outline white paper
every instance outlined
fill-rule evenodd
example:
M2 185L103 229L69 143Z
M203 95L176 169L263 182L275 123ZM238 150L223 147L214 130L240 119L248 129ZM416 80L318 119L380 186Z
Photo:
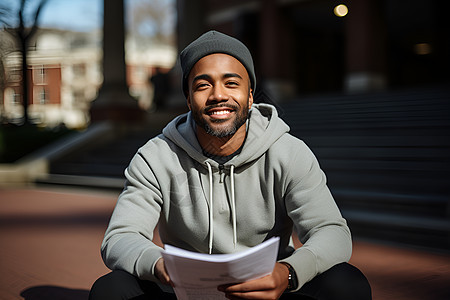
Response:
M225 284L242 282L262 277L271 273L276 262L279 244L279 237L274 237L261 244L241 252L229 254L207 254L191 252L168 245L162 253L168 273L175 286L174 289L178 299L183 300L195 299L196 300L208 300L225 299L224 293L218 291L217 286Z

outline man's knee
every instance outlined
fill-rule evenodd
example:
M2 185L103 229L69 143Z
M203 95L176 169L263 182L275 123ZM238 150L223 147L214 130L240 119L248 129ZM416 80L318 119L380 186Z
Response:
M90 291L89 300L97 300L104 299L115 300L130 299L138 296L142 294L142 290L139 285L137 278L130 274L124 271L113 271L97 279L94 283Z
M341 263L333 267L319 275L303 286L297 294L309 296L313 299L324 300L371 300L371 290L369 282L361 271L355 267L347 263Z
M172 300L176 299L175 295L169 292L165 293L160 288L155 282L140 279L133 275L127 272L119 270L115 270L96 280L91 289L89 296L89 300L101 300L105 299L112 300L135 299L133 300L142 299L168 299Z
M321 290L324 296L325 295L324 299L344 299L349 300L353 299L362 300L368 300L372 299L370 285L367 279L359 269L347 263L340 263L319 276L328 277L322 281L323 286Z

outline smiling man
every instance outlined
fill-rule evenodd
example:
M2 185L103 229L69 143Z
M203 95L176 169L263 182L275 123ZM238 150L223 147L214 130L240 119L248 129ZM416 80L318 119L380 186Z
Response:
M207 154L211 154L219 156L227 156L238 150L243 143L246 135L246 128L245 124L248 118L250 108L253 103L253 97L250 80L245 67L237 59L227 54L217 53L203 57L197 62L189 73L188 80L187 103L196 124L196 132L197 138L202 148Z
M281 299L362 300L371 299L370 285L362 273L356 268L347 263L351 255L351 234L345 220L341 215L326 184L326 179L314 155L302 141L289 134L289 127L278 117L276 109L269 104L253 104L256 81L252 57L246 46L236 39L215 31L209 31L185 48L180 55L183 78L183 89L190 112L176 118L165 127L162 134L152 139L138 151L125 172L127 182L113 213L102 244L102 255L106 265L114 271L97 280L91 290L90 299L176 299L161 254L161 248L152 242L154 229L158 223L161 242L192 251L204 253L233 253L255 246L274 236L280 237L278 260L271 274L255 280L217 287L228 299ZM294 229L304 246L294 250L291 237Z

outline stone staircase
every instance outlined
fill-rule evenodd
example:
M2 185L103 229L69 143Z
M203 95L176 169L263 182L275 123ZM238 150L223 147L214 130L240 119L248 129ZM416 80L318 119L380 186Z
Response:
M138 148L142 146L151 138L160 133L165 125L175 116L184 111L176 110L154 113L148 117L148 121L143 124L131 126L115 125L111 125L109 132L101 134L94 142L90 142L70 153L59 157L51 161L49 174L45 177L38 180L37 183L42 184L56 184L121 190L124 186L125 179L124 174L125 169L136 152Z
M280 114L291 127L291 133L301 138L312 148L328 178L328 184L350 225L354 235L398 243L405 243L423 247L450 251L450 88L445 87L429 88L361 95L349 95L314 97L299 100L284 104L280 109Z

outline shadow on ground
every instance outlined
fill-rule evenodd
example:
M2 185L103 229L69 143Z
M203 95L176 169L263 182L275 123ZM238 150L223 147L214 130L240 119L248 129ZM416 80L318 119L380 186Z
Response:
M20 295L26 300L87 300L89 295L89 291L80 289L73 289L55 286L37 286L33 287L25 289L27 290L22 291Z

